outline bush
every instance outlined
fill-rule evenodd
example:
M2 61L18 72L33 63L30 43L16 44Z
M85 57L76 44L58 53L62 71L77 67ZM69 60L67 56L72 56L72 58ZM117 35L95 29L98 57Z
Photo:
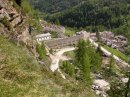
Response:
M2 17L4 18L0 19L0 22L9 30L11 30L11 26L9 20L8 22L7 17Z
M31 14L32 8L29 4L27 0L22 0L22 7L25 12L29 14L30 12Z
M73 65L66 61L64 61L63 64L63 68L65 72L66 73L70 75L71 76L73 76L75 73L75 67Z
M37 44L36 46L36 50L39 55L39 59L41 60L45 58L46 52L44 44L43 43L41 44Z
M57 32L53 31L51 32L52 38L57 38L58 37Z

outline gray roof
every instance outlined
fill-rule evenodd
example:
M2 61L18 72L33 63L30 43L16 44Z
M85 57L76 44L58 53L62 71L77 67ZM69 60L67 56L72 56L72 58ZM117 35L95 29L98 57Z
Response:
M40 38L50 36L52 35L49 33L44 33L46 34L42 34L36 35L36 38Z

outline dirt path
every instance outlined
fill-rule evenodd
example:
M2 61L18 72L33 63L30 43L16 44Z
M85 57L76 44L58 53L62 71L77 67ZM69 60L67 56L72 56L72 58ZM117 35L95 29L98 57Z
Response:
M61 72L59 69L59 63L62 58L62 60L66 60L68 59L64 56L62 55L66 52L75 50L75 48L73 47L66 47L68 48L59 49L61 50L57 52L53 55L50 55L50 56L52 60L52 62L50 68L52 72L55 72L57 69L65 80L65 77Z

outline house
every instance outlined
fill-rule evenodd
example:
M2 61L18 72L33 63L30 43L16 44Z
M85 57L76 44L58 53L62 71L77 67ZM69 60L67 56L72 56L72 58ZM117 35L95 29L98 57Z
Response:
M116 37L115 35L115 40L116 38L118 42L118 40L123 41L127 41L127 38L121 35L117 35Z
M46 34L42 34L36 35L36 39L38 42L48 40L52 39L51 38L51 34L49 33L44 33Z
M101 42L115 49L117 49L121 51L124 51L121 49L123 49L127 46L128 42L128 39L125 37L121 35L116 35L115 37L114 33L113 33L109 31L103 31L105 32L100 32L100 34ZM90 35L91 39L93 39L95 42L97 39L96 34L92 34Z
M105 32L100 32L100 36L104 38L110 39L114 37L114 33L109 31L103 31Z
M80 35L83 34L81 30L80 32L76 32L76 35Z

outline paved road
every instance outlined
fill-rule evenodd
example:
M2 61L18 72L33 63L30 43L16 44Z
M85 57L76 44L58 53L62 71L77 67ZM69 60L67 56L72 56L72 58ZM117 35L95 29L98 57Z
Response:
M125 66L126 67L127 66L128 67L130 65L115 55L113 55L113 58L117 61L121 63L122 63L123 68ZM105 49L106 48L100 47L101 51L107 55L110 56L112 55L112 53ZM98 44L91 39L89 37L89 41L96 47L98 47Z

